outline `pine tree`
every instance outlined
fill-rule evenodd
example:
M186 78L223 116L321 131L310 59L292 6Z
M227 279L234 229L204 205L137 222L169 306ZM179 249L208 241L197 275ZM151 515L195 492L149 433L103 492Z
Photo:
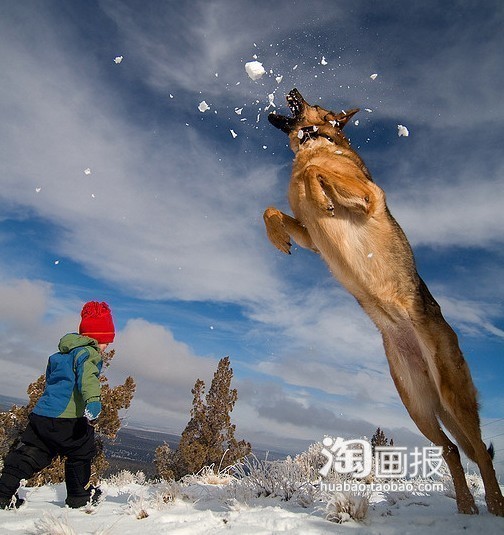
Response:
M231 383L234 371L230 368L230 360L228 356L219 361L217 370L212 381L210 389L206 397L206 419L208 434L207 440L208 450L206 464L211 464L227 466L232 463L250 453L251 448L250 444L244 441L238 442L234 437L236 426L231 421L230 415L238 398L237 389L231 389Z
M159 447L156 451L156 467L160 476L166 478L164 474L177 479L189 473L195 473L205 466L213 466L215 470L221 469L233 464L250 453L251 449L250 443L243 440L238 442L234 437L235 425L231 424L230 415L238 398L237 389L231 389L231 382L233 375L233 370L229 367L230 363L229 356L220 360L207 395L204 400L205 384L202 380L198 379L191 391L193 395L193 402L191 412L191 418L182 434L178 450L172 451L165 445Z
M207 408L204 403L203 398L205 387L203 380L197 379L194 388L190 391L193 395L193 402L191 410L191 418L182 434L179 446L180 454L180 459L183 464L183 470L186 473L193 473L198 471L205 463L207 456L207 447L209 435L207 421Z
M170 447L167 443L163 443L162 445L157 447L155 451L155 464L157 473L163 480L168 481L176 479L175 469L174 454Z
M93 460L92 472L94 485L110 466L104 455L104 439L114 440L121 425L121 420L119 416L119 410L129 408L130 404L135 392L136 386L132 377L128 377L122 385L111 388L104 373L99 377L102 385L101 397L102 405L102 412L95 427L96 437L97 454ZM45 375L41 375L36 381L30 384L27 390L29 400L27 405L21 407L13 406L9 411L0 413L0 455L3 460L9 451L16 448L19 444L21 435L27 425L29 414L43 393L45 386ZM48 483L59 483L64 481L64 460L57 456L49 466L34 476L27 484L34 486L39 486ZM115 350L103 353L103 369L108 368L115 354Z
M383 431L378 427L375 432L375 433L371 439L371 444L373 455L375 451L376 446L377 447L386 446L393 446L393 439L388 440Z

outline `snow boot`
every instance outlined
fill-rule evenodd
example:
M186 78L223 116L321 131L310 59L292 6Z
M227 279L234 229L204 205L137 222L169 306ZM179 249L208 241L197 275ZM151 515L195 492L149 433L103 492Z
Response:
M17 493L21 480L29 480L32 476L50 463L51 457L49 454L37 447L25 444L22 444L19 448L8 454L5 459L2 473L0 477L0 508L4 508L10 505L12 501L14 507L17 507L17 501L22 499L17 497ZM13 495L17 499L13 500Z
M73 508L80 508L88 505L93 506L97 506L100 501L100 499L102 492L99 488L95 487L90 487L90 493L87 497L85 496L75 497L77 496L67 496L65 503L68 507Z
M65 480L67 491L67 497L65 501L66 505L72 508L81 508L89 503L95 505L98 501L101 491L91 486L90 480L91 474L91 461L69 461L67 460L65 464Z
M17 509L22 506L25 502L25 500L21 498L16 494L11 497L12 498L8 498L1 496L0 499L0 509Z

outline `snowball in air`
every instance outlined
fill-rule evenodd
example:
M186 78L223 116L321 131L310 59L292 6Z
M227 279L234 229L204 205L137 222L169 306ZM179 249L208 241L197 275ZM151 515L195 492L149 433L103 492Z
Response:
M204 112L210 109L210 106L205 102L207 101L201 101L198 106L198 110L203 113Z
M234 132L235 131L231 129L230 132L233 138L236 138L237 136L238 135Z
M245 65L245 69L249 77L254 81L260 79L265 73L266 72L261 62L257 61L253 61L251 62L247 62Z
M402 125L397 125L398 129L398 135L399 137L403 136L405 137L409 136L409 133L408 128Z
M90 175L91 174L91 170L90 168L86 168L84 171L85 176L86 175Z
M274 104L274 100L275 96L273 92L272 94L268 94L268 99L269 103L268 106L265 107L265 110L267 110L271 107L276 107L275 102Z
M375 73L375 74L370 75L370 77L373 81L374 80L377 78L378 74Z
M323 56L320 62L320 64L325 66L326 65L329 63L327 62L325 57Z
M123 56L118 56L114 58L114 62L117 64L120 64L122 62L123 58Z

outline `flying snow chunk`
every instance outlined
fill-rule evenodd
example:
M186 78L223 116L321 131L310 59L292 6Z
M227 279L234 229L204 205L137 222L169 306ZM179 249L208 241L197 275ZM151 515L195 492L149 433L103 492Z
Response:
M233 138L236 138L237 136L238 135L234 132L235 131L231 129L230 132Z
M235 110L234 110L237 115L241 115L243 110L243 106L242 108L235 108Z
M320 63L320 64L325 66L325 65L329 64L328 63L325 57L323 55L321 60Z
M36 193L39 193L41 191L41 187L36 187L35 189Z
M117 64L120 64L122 62L123 58L123 56L118 56L114 58L114 62Z
M379 75L375 73L371 75L370 74L370 78L373 80L375 80L378 76Z
M255 81L261 78L266 72L261 62L257 61L253 61L245 63L245 69L248 75L251 79Z
M397 124L398 130L398 135L399 137L404 136L402 137L407 137L409 136L409 132L407 128L407 127L404 126L399 124L398 126Z
M199 111L203 113L211 108L210 107L203 99L203 101L199 103L198 108Z
M268 99L269 103L268 106L265 107L265 110L267 110L271 107L276 107L275 102L274 104L274 100L275 96L273 92L272 94L268 94Z
M90 168L86 168L84 171L85 176L86 175L90 175L91 174L91 170Z
M279 84L282 82L283 78L283 76L277 76L275 79L278 85Z

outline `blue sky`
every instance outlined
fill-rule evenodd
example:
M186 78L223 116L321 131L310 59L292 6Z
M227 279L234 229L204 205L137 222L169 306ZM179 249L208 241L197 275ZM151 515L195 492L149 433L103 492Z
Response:
M308 101L331 109L361 107L346 131L379 185L386 191L389 207L412 242L420 272L456 330L480 394L484 436L492 439L502 460L504 450L504 409L503 202L503 4L499 1L472 2L332 1L294 2L89 0L64 2L4 1L0 6L0 330L0 393L23 398L26 386L42 372L61 335L76 328L81 305L88 300L107 300L113 309L118 332L111 380L118 382L131 373L139 387L127 417L129 424L180 433L188 420L192 387L198 376L209 383L220 357L230 355L239 397L233 416L239 434L258 445L295 450L328 434L349 437L369 435L380 425L399 443L424 444L395 393L377 331L352 298L340 287L317 256L296 247L288 258L268 244L261 215L269 204L289 212L286 195L292 158L285 136L266 122L268 110L286 111L284 95L296 86ZM249 78L243 65L257 58L268 72L258 81ZM399 138L397 124L406 125L411 135ZM197 107L204 100L211 107L203 113Z

